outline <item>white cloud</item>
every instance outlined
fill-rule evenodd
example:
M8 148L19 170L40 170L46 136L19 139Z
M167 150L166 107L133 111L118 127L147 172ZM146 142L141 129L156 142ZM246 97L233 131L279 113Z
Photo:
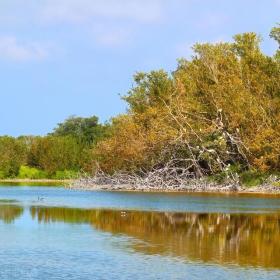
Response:
M139 30L140 26L147 24L152 24L161 23L165 15L166 9L166 0L38 0L24 0L13 0L0 2L0 22L2 25L15 27L20 26L25 27L36 26L48 30L53 30L49 27L60 27L72 28L78 26L73 32L77 30L82 33L89 34L89 38L93 39L94 43L102 46L113 47L123 45L131 40L133 34L132 30ZM1 49L5 49L4 54L0 54L0 56L10 57L10 59L23 60L27 60L34 57L41 58L47 55L47 51L41 46L35 46L32 44L24 44L20 43L14 38L1 38ZM102 30L96 30L96 26L102 26ZM8 43L11 47L7 48Z
M43 19L52 22L60 21L61 22L72 22L76 23L88 21L93 18L97 19L99 18L132 20L140 22L152 22L160 20L163 14L163 0L47 0L41 8L41 15Z
M18 41L16 37L0 37L0 57L1 59L17 61L41 60L45 59L48 55L48 48L36 42L26 43L22 43Z

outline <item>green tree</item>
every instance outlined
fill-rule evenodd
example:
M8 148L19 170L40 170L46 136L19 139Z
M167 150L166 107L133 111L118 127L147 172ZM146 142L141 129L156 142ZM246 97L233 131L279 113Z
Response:
M72 116L68 118L63 122L58 124L58 125L50 135L57 136L71 136L76 138L83 143L88 144L97 143L98 139L102 138L105 133L106 129L106 125L103 125L98 122L98 118L99 117L93 116L86 118Z
M4 137L0 137L0 177L5 178L12 177L16 177L18 174L21 165L23 165L26 161L26 147L22 142L17 139L11 137L5 136Z
M83 148L75 138L70 136L59 137L55 136L48 136L46 137L38 137L33 139L28 156L28 165L46 171L49 175L53 175L56 171L73 170L78 171L81 166L81 162L83 158Z

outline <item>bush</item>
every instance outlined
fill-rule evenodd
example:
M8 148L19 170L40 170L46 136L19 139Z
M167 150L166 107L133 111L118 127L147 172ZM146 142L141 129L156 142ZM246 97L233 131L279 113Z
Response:
M259 171L253 170L249 170L240 174L240 180L242 184L248 187L251 187L260 185L267 179L268 175L268 174L257 172Z
M18 178L21 179L46 179L48 177L46 172L43 171L33 167L25 166L21 166L19 171Z
M1 171L0 172L0 179L5 179L6 177L5 172Z

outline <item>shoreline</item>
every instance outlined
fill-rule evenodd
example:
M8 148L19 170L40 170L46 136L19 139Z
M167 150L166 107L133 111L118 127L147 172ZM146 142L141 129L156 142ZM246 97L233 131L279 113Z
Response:
M0 183L31 184L62 184L64 188L74 190L85 191L124 192L137 192L150 193L154 192L159 193L203 193L236 194L263 194L280 195L280 187L269 184L270 185L265 185L249 187L230 185L220 185L208 183L196 184L195 185L191 184L186 186L178 187L170 187L162 188L134 186L129 184L88 184L82 181L73 179L60 179L62 180L54 179L0 179Z
M0 184L3 183L73 183L74 180L72 179L0 179Z
M216 185L206 184L193 186L175 187L164 188L146 187L136 187L132 185L121 184L119 185L110 185L112 184L105 185L101 185L95 184L91 185L81 184L80 185L78 181L70 183L66 188L74 190L84 191L88 191L121 192L134 192L153 193L151 192L160 193L199 193L234 194L253 194L280 195L280 187L275 186L271 185L265 185L249 187L239 186Z

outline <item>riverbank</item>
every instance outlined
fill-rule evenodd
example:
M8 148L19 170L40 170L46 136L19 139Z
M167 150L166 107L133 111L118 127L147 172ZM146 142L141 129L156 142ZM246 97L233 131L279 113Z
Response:
M42 184L69 184L73 183L73 180L69 179L57 180L59 179L0 179L0 184L2 183L6 184L5 183L9 184L10 183L15 184L13 183L21 184L25 184L23 183L30 184L37 184L35 183Z
M85 179L80 179L74 181L66 186L68 188L76 190L93 191L127 191L150 192L187 192L224 193L235 193L270 194L280 194L280 186L273 184L263 184L258 186L248 187L243 186L236 184L219 184L211 182L200 180L191 180L184 185L178 186L164 186L158 187L146 185L145 186L130 184L99 184L93 183Z
M202 180L192 180L187 184L180 186L164 186L159 187L151 186L144 186L132 184L99 184L93 183L88 180L84 179L75 180L67 179L62 180L48 179L1 179L0 184L20 184L37 185L35 184L44 185L59 185L63 186L68 189L86 191L117 191L124 192L128 191L143 192L193 192L202 193L200 192L209 193L230 193L273 194L280 194L280 186L271 184L264 184L259 186L247 187L236 184L219 184L211 182L207 182Z

